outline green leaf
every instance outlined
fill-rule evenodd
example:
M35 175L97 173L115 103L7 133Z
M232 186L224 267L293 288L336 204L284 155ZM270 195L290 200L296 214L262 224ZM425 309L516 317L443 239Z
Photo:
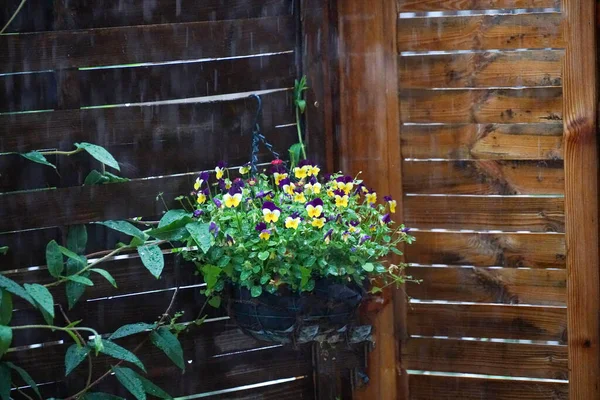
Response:
M86 286L76 282L68 281L65 285L66 292L69 309L72 309L83 294L85 292ZM66 271L67 275L72 275L82 270L87 265L85 263L68 258ZM80 276L88 277L90 272L83 272Z
M214 288L218 280L220 274L222 270L218 267L213 265L204 265L201 269L205 283L207 284L207 288L210 289Z
M86 177L83 184L87 186L88 186L105 183L105 178L103 174L96 170L92 170Z
M63 256L61 253L60 247L54 239L47 244L46 249L46 261L49 273L54 277L59 277L63 271L64 267L64 263Z
M213 237L209 231L210 225L206 223L194 222L186 225L186 229L190 234L192 238L203 252L206 253L209 251L212 245L212 241Z
M93 282L88 278L80 275L73 275L64 277L70 281L78 283L87 286L94 286Z
M36 306L36 305L32 297L17 283L1 274L0 275L0 288L4 289L9 292L29 302L31 305Z
M113 370L118 381L138 400L146 400L146 393L144 389L143 385L137 374L132 369L123 367L113 367L112 370Z
M154 328L157 324L139 323L133 324L128 324L121 327L116 330L116 331L108 338L112 340L129 336L136 334L141 333Z
M17 372L21 378L27 385L31 387L40 399L42 399L40 392L36 383L26 371L22 368L17 366L10 362L6 362L5 365Z
M306 106L306 101L304 100L296 100L296 105L300 111L301 115L302 114L305 112Z
M398 255L403 255L403 251L402 253L398 248L394 247L391 247L390 250L394 253Z
M96 357L104 348L104 344L101 336L99 335L95 335L92 341L87 343L89 344L88 345L93 347L95 351Z
M215 308L219 308L222 300L220 296L213 296L208 300L208 304Z
M192 214L185 211L181 209L174 209L166 212L159 222L158 228L162 228L171 224L186 217L191 218Z
M264 261L268 259L270 255L270 252L268 251L263 251L259 253L258 254L258 258L263 261Z
M137 366L145 372L146 370L143 364L135 354L128 350L124 348L109 340L102 340L103 347L100 352L114 358L125 361L130 362Z
M60 246L58 247L61 254L68 257L69 258L77 260L82 260L83 257L83 259L86 257L81 256L70 250L69 249L62 246Z
M85 225L76 225L70 227L68 231L67 242L67 248L73 252L79 254L83 254L85 251L88 238L87 235L87 229Z
M253 286L251 290L251 296L254 297L258 297L262 294L263 288L262 290L262 286Z
M161 227L160 227L146 231L148 235L157 239L163 240L174 241L181 241L187 238L189 234L185 226L194 220L190 217L184 216L186 217L181 218Z
M374 286L374 288L373 286L369 292L372 294L375 294L383 292L382 288Z
M52 295L47 288L39 284L29 284L25 283L24 287L27 292L34 300L41 310L48 314L52 320L54 317L54 300Z
M177 366L183 371L185 370L185 364L183 356L183 351L180 343L176 336L171 333L169 329L165 327L162 327L157 330L152 332L150 336L150 340L154 345L165 353L173 362Z
M296 166L297 166L300 160L302 148L302 144L301 143L297 143L292 145L289 149L290 161L291 164L290 169L292 169Z
M0 305L0 325L8 325L12 317L13 307L12 297L10 293L5 290L1 290Z
M52 167L52 168L56 169L56 166L47 161L47 160L43 154L37 151L30 151L32 152L24 153L20 153L21 156L33 162Z
M144 377L136 373L137 377L142 383L143 389L144 387L145 392L153 396L163 399L172 399L172 396L171 396L159 387Z
M263 285L270 281L271 279L271 275L267 274L266 274L262 276L261 275L260 282Z
M303 288L306 286L310 278L311 274L311 269L309 268L304 267L300 267L301 277L301 282L300 287Z
M97 224L103 225L114 230L124 233L124 234L138 238L141 240L145 241L147 238L146 234L136 227L130 223L125 221L106 221L104 222L100 222Z
M0 358L4 355L9 348L12 341L13 334L11 328L7 326L1 325L0 326Z
M65 376L67 376L80 364L84 361L90 352L91 348L87 346L80 346L76 344L72 344L67 350L65 356Z
M93 392L91 393L86 393L83 398L83 400L125 400L124 398L120 397L114 395L101 392Z
M367 264L362 265L363 270L365 270L367 272L373 272L375 268L374 264L370 263L365 263Z
M128 182L131 180L128 178L119 176L107 171L105 171L103 175L105 176L106 182L104 183L121 183Z
M118 163L112 155L104 148L100 146L94 144L84 142L80 143L75 143L75 147L83 149L87 152L93 157L100 162L117 170L120 170Z
M97 273L103 276L113 287L117 288L117 284L116 281L109 272L103 269L96 268L92 268L89 270Z
M9 249L9 247L7 246L0 246L0 255L6 255Z
M12 380L11 379L11 372L9 368L4 364L0 364L0 399L5 400L10 400L11 384Z
M155 245L148 245L146 246L142 246L137 248L140 257L144 265L151 273L151 274L157 278L159 278L164 268L164 256L159 246Z

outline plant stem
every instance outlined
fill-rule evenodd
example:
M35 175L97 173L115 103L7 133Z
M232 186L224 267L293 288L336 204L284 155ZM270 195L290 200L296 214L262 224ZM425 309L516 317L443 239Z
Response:
M302 153L305 160L307 158L304 143L302 138L301 125L300 114L300 110L298 106L296 106L296 121L298 137L299 142L301 146Z
M88 361L88 374L86 382L86 385L89 385L91 382L93 370L93 365L91 353L92 352L88 353L86 357ZM72 324L71 320L68 317L61 304L58 304L59 309L64 318L66 322L70 325ZM80 339L82 343L86 343L86 341L78 331L75 331L75 335Z
M45 156L48 155L58 155L71 156L79 153L85 150L81 148L77 148L77 149L70 151L57 151L59 150L54 151L50 151L40 152L41 154Z
M74 327L68 328L50 325L45 325L33 324L31 325L10 326L12 330L36 329L49 329L63 331L65 332L70 331L76 332L77 331L84 331L91 332L95 336L100 336L97 331L91 328L81 327Z
M0 31L0 35L4 33L8 27L9 26L25 4L27 0L22 0L18 7L11 17L8 21Z
M30 396L28 395L20 389L20 388L13 384L13 388L15 389L22 395L29 400L35 400Z

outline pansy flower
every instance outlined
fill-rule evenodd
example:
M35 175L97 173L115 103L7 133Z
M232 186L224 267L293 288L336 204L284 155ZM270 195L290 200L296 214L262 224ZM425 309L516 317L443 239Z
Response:
M384 201L386 201L388 203L389 207L391 213L395 213L396 211L397 202L394 200L393 200L391 196L386 196L384 197Z
M295 188L296 188L295 184L289 181L289 179L285 179L281 181L283 191L287 194L293 196L295 192Z
M241 175L245 175L249 173L251 169L250 167L250 163L247 163L240 167L239 171Z
M401 230L402 233L406 233L410 232L411 229L407 227L403 227Z
M260 222L255 226L255 230L259 232L263 231L263 230L267 229L267 226L265 222Z
M380 221L382 225L383 225L387 224L391 222L391 218L389 213L386 214L380 218Z
M213 232L213 233L215 237L217 236L219 232L219 228L215 222L211 221L209 225L209 232Z
M203 181L198 177L195 182L194 185L194 190L198 191L203 183Z
M317 198L306 204L306 210L308 214L309 217L313 218L317 218L321 217L323 210L323 201L319 198Z
M338 182L337 184L337 188L340 190L344 191L345 194L350 194L351 191L353 187L353 183L351 182Z
M275 172L273 175L275 183L275 185L279 186L281 181L284 179L288 178L288 174L287 173L283 173Z
M311 222L311 224L312 226L320 229L324 227L326 220L325 218L314 218Z
M265 222L269 223L273 222L274 223L278 221L281 213L281 211L277 206L276 208L275 204L269 201L267 201L263 203L262 208L263 217L265 221Z
M219 179L219 180L223 178L225 169L227 164L223 161L220 161L217 165L215 169L216 174L216 178Z
M354 233L361 231L359 227L358 229L359 221L350 221L349 225L349 232Z
M261 231L259 235L259 238L266 241L267 240L269 240L271 235L271 230L267 229L265 229Z
M233 194L228 193L223 196L223 200L225 204L226 207L230 208L234 208L238 206L241 202L242 198L242 194L241 193L237 193Z
M294 196L294 202L303 203L301 204L306 203L307 200L304 194L305 193L295 193Z
M369 204L375 204L377 201L377 193L375 192L371 192L366 194L366 202Z
M198 218L204 213L203 210L202 210L196 209L198 210L194 210L193 215L193 217Z
M197 203L199 204L203 204L206 202L209 189L207 188L197 193Z
M297 179L302 179L307 177L307 171L304 167L300 168L301 167L295 167L293 171L294 171L294 174Z
M364 244L367 240L371 239L371 236L367 235L363 235L365 236L362 236L359 242L359 246L360 245Z
M217 208L221 208L222 207L222 203L219 199L215 198L213 200L214 203Z
M262 190L256 194L256 198L261 199L269 196L271 193L270 191L266 192Z
M333 229L330 229L325 233L324 238L324 242L328 244L330 242L332 234L333 234Z
M343 242L347 242L348 239L350 235L350 232L348 231L346 231L342 233L342 239L345 241Z
M344 208L348 207L348 203L349 199L348 195L345 195L341 196L338 194L336 194L335 197L335 201L336 207L340 208Z
M235 243L235 239L234 241L233 237L228 234L226 236L226 244L229 246L233 246Z
M287 217L285 221L285 227L289 229L297 229L301 221L299 217L292 218L294 217L291 216L289 217Z

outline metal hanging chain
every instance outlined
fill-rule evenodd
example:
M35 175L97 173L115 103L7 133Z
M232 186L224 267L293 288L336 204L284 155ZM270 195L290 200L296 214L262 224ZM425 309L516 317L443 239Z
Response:
M275 159L280 159L280 154L273 150L273 145L267 141L266 137L261 133L259 122L262 116L262 102L261 97L253 93L250 97L256 99L258 104L257 110L254 121L253 125L252 138L252 148L250 165L251 167L251 175L256 177L257 171L258 159L258 155L260 142L262 142L265 146L268 149Z

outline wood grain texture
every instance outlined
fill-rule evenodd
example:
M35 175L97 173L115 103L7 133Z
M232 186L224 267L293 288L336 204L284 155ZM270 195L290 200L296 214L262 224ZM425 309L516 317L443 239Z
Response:
M81 106L89 106L157 101L179 99L272 89L292 88L296 74L293 53L268 56L244 58L240 59L140 67L117 68L79 71L78 76L81 94Z
M460 54L404 56L399 57L399 76L400 88L456 88L473 87L480 88L489 87L560 86L562 82L561 68L564 51L560 50L533 50L531 51L505 52L488 52Z
M429 194L507 195L560 195L564 193L564 173L562 161L502 161L483 160L479 161L405 161L403 167L403 180L406 193Z
M560 234L538 234L484 233L432 232L420 231L411 233L416 237L417 241L405 249L406 258L408 262L426 264L471 265L484 266L499 266L509 268L565 268L566 253L565 242L565 236Z
M434 339L422 338L411 338L408 342L405 357L407 363L411 369L431 371L473 373L495 375L555 379L567 379L568 372L567 361L567 346L503 343L463 340Z
M413 303L408 306L408 317L409 331L410 335L431 336L445 336L453 338L468 337L556 341L566 345L567 335L567 328L566 307L509 306L503 305L473 304L445 304Z
M43 73L10 75L0 76L0 113L54 109L57 105L56 90L56 80L53 72L44 72Z
M534 14L497 15L458 16L427 18L398 19L398 51L405 51L478 50L494 49L553 48L564 48L561 29L562 18L560 13L536 13Z
M420 123L424 122L447 123L534 123L558 121L562 120L562 88L497 89L478 89L446 90L408 89L400 91L401 113L402 122Z
M0 54L0 73L97 66L102 66L151 62L160 62L249 55L293 50L295 44L293 19L289 17L268 17L255 19L141 26L78 31L62 31L21 35L7 35L0 37L0 47L8 50Z
M401 127L402 150L402 157L407 158L426 159L430 158L464 160L471 159L542 160L563 159L563 122L554 123L516 124L459 124L437 125L405 125Z
M560 8L560 0L447 0L443 1L437 0L398 0L399 12L435 11L470 10L510 9L537 8Z
M469 378L445 376L410 375L411 400L453 400L457 399L466 400L521 400L525 399L532 400L569 400L569 394L568 383L563 383L532 381Z
M587 399L600 398L600 313L600 280L599 267L600 263L598 221L599 214L598 191L597 109L598 105L597 20L598 11L596 2L576 0L563 0L565 27L564 33L567 44L564 67L565 185L565 210L568 216L566 228L568 281L567 309L569 336L570 397L574 399Z
M514 304L522 304L564 306L566 302L566 270L547 270L535 269L527 270L510 268L500 269L473 267L409 267L406 273L417 279L423 280L422 284L407 285L407 294L416 299Z
M408 227L423 229L475 230L479 231L500 230L508 232L515 231L548 232L564 232L565 226L564 199L559 197L555 198L545 197L475 197L453 196L409 196L404 199L404 222Z

